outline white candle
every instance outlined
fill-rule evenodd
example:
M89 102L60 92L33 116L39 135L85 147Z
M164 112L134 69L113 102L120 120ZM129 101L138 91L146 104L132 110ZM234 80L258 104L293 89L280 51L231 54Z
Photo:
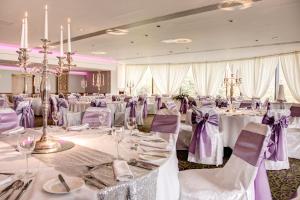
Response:
M29 13L25 12L24 25L24 36L25 34L24 39L24 48L28 48L28 14Z
M71 52L71 40L70 27L71 20L72 19L68 18L68 52Z
M60 31L60 57L63 57L63 52L64 54L63 49L63 27L61 24Z
M23 17L22 22L22 30L21 37L20 48L24 48L24 43L25 29L25 21Z
M45 22L44 26L45 24L44 31L45 31L44 34L44 39L47 39L48 41L48 7L49 6L45 5Z
M102 85L104 85L104 74L102 74Z
M94 82L95 77L93 72L92 81L94 86L95 84L95 80Z

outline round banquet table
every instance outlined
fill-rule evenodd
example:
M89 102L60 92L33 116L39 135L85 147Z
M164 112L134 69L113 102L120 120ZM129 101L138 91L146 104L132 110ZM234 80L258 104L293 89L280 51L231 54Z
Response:
M228 112L227 113L225 109L217 109L217 111L219 115L219 130L221 135L222 133L223 137L223 143L224 147L230 147L232 150L234 147L236 142L241 130L250 122L262 123L263 116L266 112L267 111L245 110L237 110L233 112ZM185 120L187 124L191 125L191 119L192 111L191 109L187 111Z
M17 127L19 123L18 118L16 113L13 109L9 108L0 108L0 133Z
M49 180L57 177L58 173L66 177L70 176L81 177L89 170L87 166L98 165L112 161L116 155L116 144L113 136L108 134L108 130L102 129L91 129L80 131L66 131L60 128L49 128L49 132L52 137L74 142L76 144L74 148L63 152L47 154L33 154L29 159L29 168L37 173L30 188L23 197L23 199L53 199L57 200L61 199L65 200L72 199L100 199L109 200L113 199L124 200L129 198L133 199L154 200L179 199L178 162L175 151L171 151L166 158L156 163L160 166L150 170L129 165L130 169L134 175L134 179L127 182L119 182L99 189L86 184L80 190L64 195L51 194L43 191L43 185ZM13 135L0 138L0 151L4 151L0 155L0 172L17 172L26 168L24 156L15 150L16 140L17 135ZM126 160L134 158L137 159L138 155L137 151L132 149L133 143L138 141L139 137L135 136L131 136L128 134L119 145L120 157ZM33 131L36 135L41 135L41 129L27 129L27 131ZM110 179L109 175L105 170L99 172L104 178Z

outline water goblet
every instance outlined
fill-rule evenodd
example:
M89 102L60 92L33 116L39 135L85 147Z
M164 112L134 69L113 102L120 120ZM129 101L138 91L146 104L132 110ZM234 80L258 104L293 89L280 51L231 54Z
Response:
M25 174L24 174L26 178L30 178L30 177L34 176L34 173L29 171L28 158L34 149L35 147L36 142L35 140L35 136L34 134L29 132L25 132L24 134L20 134L18 138L18 151L24 155L26 160L26 169Z
M126 121L127 128L130 130L130 135L132 135L133 129L135 129L137 125L136 120L136 118L134 117L128 117Z

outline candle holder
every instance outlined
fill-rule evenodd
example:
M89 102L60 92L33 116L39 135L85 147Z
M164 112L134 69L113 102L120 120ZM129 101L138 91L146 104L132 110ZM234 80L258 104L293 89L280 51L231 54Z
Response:
M96 86L98 90L98 94L100 94L101 86L102 88L105 84L104 83L104 76L100 71L98 72L97 73L95 77L93 77L93 81L92 84L95 88Z
M237 75L231 74L231 76L229 77L225 77L224 79L224 83L226 90L226 96L228 99L228 86L229 88L229 99L231 104L232 104L233 98L234 89L235 85L237 87L242 83L242 79L237 77Z
M49 99L49 89L47 86L48 75L50 72L54 74L58 76L62 74L64 65L63 63L64 57L58 57L58 66L55 67L55 72L51 72L48 65L48 54L53 53L49 51L49 45L50 41L47 39L41 39L42 43L42 50L38 52L44 55L43 56L42 67L35 71L36 73L41 74L41 78L40 88L42 104L43 116L43 124L42 135L40 139L36 143L33 153L38 153L43 154L63 151L72 148L75 144L71 142L62 141L51 138L48 135L47 127L48 121ZM20 67L24 68L27 73L27 68L29 57L27 49L20 48L20 51L16 51L19 55L18 59Z
M73 60L72 55L76 54L73 52L68 52L64 53L66 54L66 59L67 63L63 65L68 68L68 71L70 71L71 67L76 67L76 65L71 63L73 62Z
M130 81L126 84L127 88L129 88L130 95L131 97L132 90L134 87L134 83Z
M19 63L18 65L26 71L24 72L28 72L27 69L29 57L28 52L30 51L26 48L19 48L19 50L15 52L19 53L18 54L18 63Z

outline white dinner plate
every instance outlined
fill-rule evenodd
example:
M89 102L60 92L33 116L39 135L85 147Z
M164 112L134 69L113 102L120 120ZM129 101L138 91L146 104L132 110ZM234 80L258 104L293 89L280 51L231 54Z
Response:
M85 184L83 180L81 178L75 177L68 177L64 176L64 178L66 182L70 188L70 192L67 192L65 188L61 182L59 181L58 177L56 178L54 178L46 182L43 186L43 188L46 192L54 194L64 194L73 192L79 189Z

